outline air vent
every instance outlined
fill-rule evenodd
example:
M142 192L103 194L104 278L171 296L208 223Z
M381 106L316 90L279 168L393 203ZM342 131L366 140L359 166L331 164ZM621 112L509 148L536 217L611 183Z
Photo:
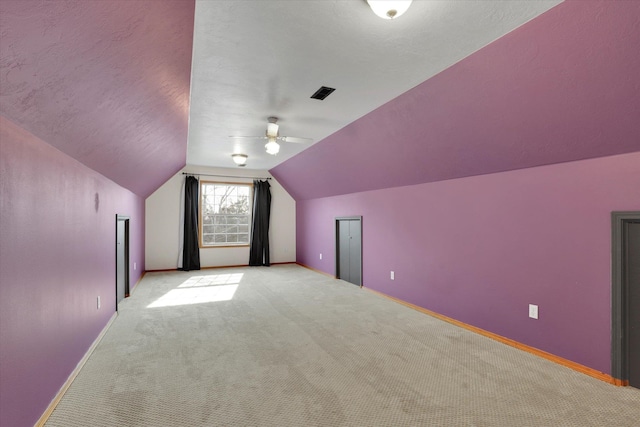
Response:
M333 88L323 86L315 92L311 97L313 99L323 100L332 93L335 89Z

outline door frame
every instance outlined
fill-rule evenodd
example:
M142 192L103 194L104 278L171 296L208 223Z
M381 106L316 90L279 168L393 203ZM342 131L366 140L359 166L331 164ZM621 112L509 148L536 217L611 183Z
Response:
M125 262L124 269L125 275L124 282L124 298L129 297L130 291L130 277L129 266L130 262L129 245L130 236L129 232L130 224L130 217L128 216L116 214L116 224L115 235L116 239L115 250L115 257L116 255L115 264L116 277L115 284L116 306L116 311L118 311L117 291L118 257L118 222L124 222L125 244L124 250Z
M339 260L339 256L340 252L339 245L340 242L339 237L339 221L354 220L358 221L360 225L360 284L355 286L363 287L363 233L362 216L346 216L344 217L335 217L334 227L335 245L335 277L340 279Z
M634 222L640 222L640 211L619 212L615 211L611 213L612 235L612 243L611 247L612 253L611 261L612 277L611 302L612 311L611 350L611 365L612 377L616 380L616 384L626 386L629 380L628 325L629 320L627 303L630 284L626 273L625 262L627 237L626 232L627 224Z

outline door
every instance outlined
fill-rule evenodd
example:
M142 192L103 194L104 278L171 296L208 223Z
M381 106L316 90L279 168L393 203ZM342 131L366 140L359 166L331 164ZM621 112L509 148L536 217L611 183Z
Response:
M629 384L634 387L640 388L640 221L638 222L630 222L626 224L626 252L625 257L627 286L628 288L628 307L627 311L628 315L629 334L628 338L629 360Z
M640 389L640 211L632 212L612 212L612 291L611 295L612 309L612 329L611 334L612 354L612 375L618 385L630 385Z
M129 289L129 217L117 216L116 245L116 311L118 308L118 304L128 295Z
M345 218L336 218L336 276L341 279L360 286L362 285L362 217L347 217Z

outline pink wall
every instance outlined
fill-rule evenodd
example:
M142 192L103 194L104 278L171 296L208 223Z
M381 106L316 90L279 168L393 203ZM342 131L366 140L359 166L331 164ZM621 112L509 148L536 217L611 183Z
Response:
M334 217L363 215L363 282L365 286L606 373L610 373L610 212L616 210L640 210L640 153L629 154L460 179L309 200L297 200L297 261L333 275L335 262ZM537 321L528 318L528 303L539 304L540 317ZM395 272L395 282L389 279L391 269Z
M115 311L115 215L130 215L130 260L137 263L137 271L129 271L132 287L144 269L144 199L125 189L47 144L0 115L0 349L0 426L33 426ZM103 307L97 311L95 298L100 295ZM96 205L96 193L100 201Z

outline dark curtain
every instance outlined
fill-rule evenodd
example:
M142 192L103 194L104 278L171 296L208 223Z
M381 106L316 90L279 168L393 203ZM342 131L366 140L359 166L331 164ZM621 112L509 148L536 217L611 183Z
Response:
M254 194L253 219L251 233L250 255L249 266L270 266L269 241L268 232L269 234L270 209L271 201L270 184L266 181L253 180Z
M199 242L198 239L198 214L199 192L199 182L194 176L187 176L185 182L184 230L183 261L182 270L186 271L195 270L200 270Z

